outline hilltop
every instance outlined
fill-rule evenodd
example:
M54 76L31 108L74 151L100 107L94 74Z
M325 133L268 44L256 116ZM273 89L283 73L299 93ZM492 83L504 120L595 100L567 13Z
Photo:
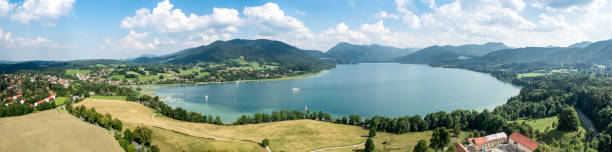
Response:
M386 62L390 61L395 58L403 56L412 53L417 49L411 48L405 48L403 49L394 47L378 45L379 44L365 45L356 45L344 42L339 43L327 51L327 54L331 55L349 62L351 63L368 62Z

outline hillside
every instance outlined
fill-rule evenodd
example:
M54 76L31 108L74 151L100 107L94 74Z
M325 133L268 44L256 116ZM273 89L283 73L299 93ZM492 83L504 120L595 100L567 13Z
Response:
M416 50L412 48L406 48L404 49L387 46L377 45L378 44L368 45L356 45L343 42L336 45L326 52L328 54L347 61L352 63L367 62L384 62L391 61L392 59L406 55Z
M529 63L538 62L554 64L583 63L589 63L607 65L612 65L612 40L606 40L593 43L585 43L572 45L569 47L531 47L512 49L506 49L492 52L482 57L463 62L463 64L490 64L513 63ZM580 45L589 44L586 46L580 46Z
M444 46L433 46L423 49L411 54L395 59L397 61L403 63L407 63L426 64L444 62L460 60L486 55L488 53L499 50L510 48L501 43L497 43L489 42L489 43L478 45L473 44L457 46L452 46L448 45Z
M261 63L274 62L283 65L292 66L290 65L313 64L323 64L323 61L307 53L300 49L279 41L266 40L262 39L254 40L248 40L234 39L236 40L224 41L217 41L210 44L210 45L198 47L188 51L166 58L166 62L173 63L184 63L207 62L218 62L230 59L240 58L242 56L247 61L256 61Z
M0 144L0 151L43 151L54 152L77 151L86 151L93 152L98 151L102 152L117 151L123 151L119 144L106 129L90 124L74 117L64 111L56 110L53 109L34 113L22 116L4 118L0 118L0 134L5 138Z
M303 51L322 60L325 60L333 62L333 63L342 64L349 63L346 60L338 58L334 56L327 54L327 53L316 50L305 50Z

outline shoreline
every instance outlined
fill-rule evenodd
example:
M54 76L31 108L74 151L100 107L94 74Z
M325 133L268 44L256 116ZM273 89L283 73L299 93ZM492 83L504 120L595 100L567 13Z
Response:
M264 79L240 80L233 81L211 82L202 82L187 84L188 83L167 84L160 84L138 85L128 85L131 87L137 87L141 88L141 91L137 91L141 94L145 95L154 96L164 97L166 96L155 95L157 94L153 93L155 89L154 90L155 87L164 86L192 86L197 85L218 84L226 83L241 82L258 82L271 81L292 80L306 78L311 78L328 72L332 69L327 69L329 70L324 70L314 73L309 73L292 76L278 78Z

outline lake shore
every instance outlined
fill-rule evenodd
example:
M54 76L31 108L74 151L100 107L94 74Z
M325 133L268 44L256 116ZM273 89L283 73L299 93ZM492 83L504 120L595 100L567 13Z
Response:
M256 82L269 81L290 80L309 78L313 77L329 72L330 69L326 70L323 70L319 72L302 74L294 76L288 76L279 78L263 79L243 80L233 81L211 82L202 82L190 84L186 84L182 83L178 84L164 84L142 85L132 85L132 86L141 88L140 94L152 96L158 96L160 95L158 95L154 93L155 89L155 87L162 86L187 86L198 85L217 84L238 82Z

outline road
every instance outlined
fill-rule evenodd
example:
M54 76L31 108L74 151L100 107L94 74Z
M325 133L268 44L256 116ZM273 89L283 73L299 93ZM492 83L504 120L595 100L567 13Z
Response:
M596 127L595 127L591 121L578 107L574 107L574 108L577 112L580 118L585 124L587 127L592 129L593 131L593 137L597 137L598 133L598 131Z

